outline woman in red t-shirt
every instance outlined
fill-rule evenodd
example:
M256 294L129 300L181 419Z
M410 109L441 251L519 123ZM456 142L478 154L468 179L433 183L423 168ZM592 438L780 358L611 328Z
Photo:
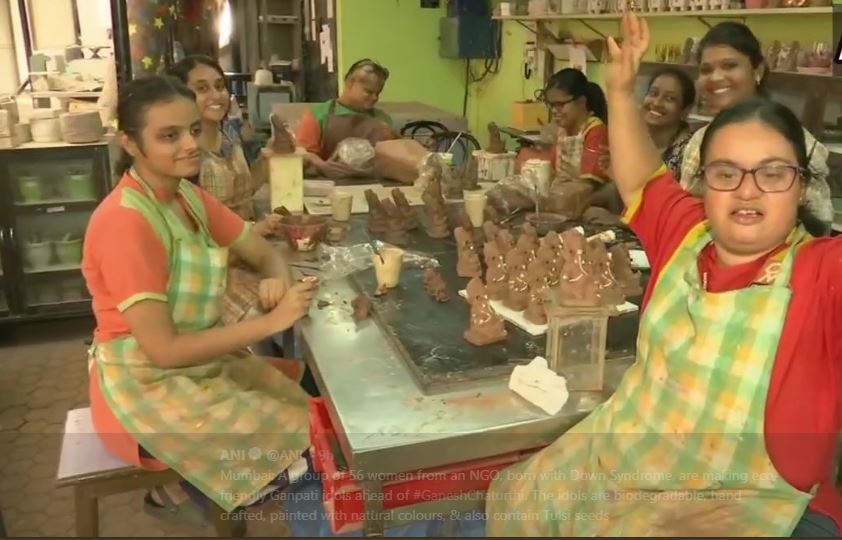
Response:
M649 136L634 95L639 65L649 45L648 26L631 12L624 15L622 47L609 37L611 59L607 72L610 140L617 188L627 207L626 217L647 253L653 269L641 315L635 364L629 368L611 398L548 447L495 478L488 497L488 535L537 536L839 536L842 500L835 486L836 450L841 418L842 310L842 239L811 238L798 216L810 178L808 152L800 122L788 108L768 100L747 100L720 114L709 126L700 147L700 177L706 188L698 199L676 184Z

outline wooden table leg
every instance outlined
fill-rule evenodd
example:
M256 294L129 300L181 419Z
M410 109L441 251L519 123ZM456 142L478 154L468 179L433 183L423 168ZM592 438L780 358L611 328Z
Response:
M76 537L98 537L98 499L89 494L81 487L77 486L74 489L76 520Z
M385 520L383 504L382 481L367 481L363 483L364 510L365 509L363 521L364 527L364 536L370 537L375 536L384 536L385 526Z

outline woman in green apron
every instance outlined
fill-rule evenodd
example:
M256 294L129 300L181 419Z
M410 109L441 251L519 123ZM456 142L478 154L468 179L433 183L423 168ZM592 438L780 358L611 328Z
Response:
M842 501L834 483L836 439L842 424L842 342L840 338L842 240L811 238L796 217L809 181L807 149L798 119L785 107L767 100L746 101L715 118L701 143L703 199L693 197L676 184L649 136L634 95L639 67L650 40L646 23L629 12L624 16L622 46L609 37L611 61L607 69L610 141L617 188L627 207L625 217L641 240L653 269L643 306L635 360L611 397L548 447L527 460L501 472L489 487L487 534L498 536L741 536L838 535Z
M196 55L186 57L172 68L171 73L187 85L195 94L202 121L202 132L199 140L202 156L200 172L196 177L198 185L215 197L243 219L254 223L252 230L263 236L271 236L278 231L280 216L270 213L255 223L256 215L253 197L268 181L267 164L264 155L270 150L265 147L251 168L246 158L241 140L232 138L233 134L222 129L230 108L230 94L224 72L217 62L207 56ZM222 323L232 324L259 313L260 276L242 261L232 257L229 273L222 317Z
M152 76L132 81L123 89L118 107L119 141L124 151L117 168L123 178L91 216L84 247L83 272L92 297L97 326L91 353L91 396L93 421L107 448L129 463L150 469L172 468L205 496L228 511L250 502L296 471L305 470L309 445L308 396L293 379L246 351L248 345L285 330L308 313L315 284L287 282L288 268L278 253L243 220L209 194L183 178L194 175L199 169L201 122L193 93L175 78ZM270 285L264 298L266 313L243 322L221 327L220 321L230 253L255 266Z

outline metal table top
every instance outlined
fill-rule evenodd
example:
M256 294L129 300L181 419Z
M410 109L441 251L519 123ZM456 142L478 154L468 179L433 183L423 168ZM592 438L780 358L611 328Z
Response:
M606 361L606 388L603 393L573 393L559 414L549 416L508 389L508 377L471 383L454 390L428 395L423 392L383 329L371 318L357 325L352 319L351 301L359 294L349 278L324 282L316 298L328 301L330 305L311 308L310 316L297 324L305 354L326 403L344 455L352 469L386 474L442 466L536 448L549 444L611 394L632 358Z

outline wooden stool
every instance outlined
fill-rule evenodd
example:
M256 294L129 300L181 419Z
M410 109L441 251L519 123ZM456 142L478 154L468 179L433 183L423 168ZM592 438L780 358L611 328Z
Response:
M102 497L140 489L150 489L154 487L181 481L180 475L171 469L160 471L149 471L137 468L116 458L107 451L94 429L89 407L68 411L57 474L57 487L70 487L74 489L76 521L76 536L81 537L97 537L99 530L98 500ZM238 520L229 519L228 513L211 501L214 526L219 537L233 537Z

